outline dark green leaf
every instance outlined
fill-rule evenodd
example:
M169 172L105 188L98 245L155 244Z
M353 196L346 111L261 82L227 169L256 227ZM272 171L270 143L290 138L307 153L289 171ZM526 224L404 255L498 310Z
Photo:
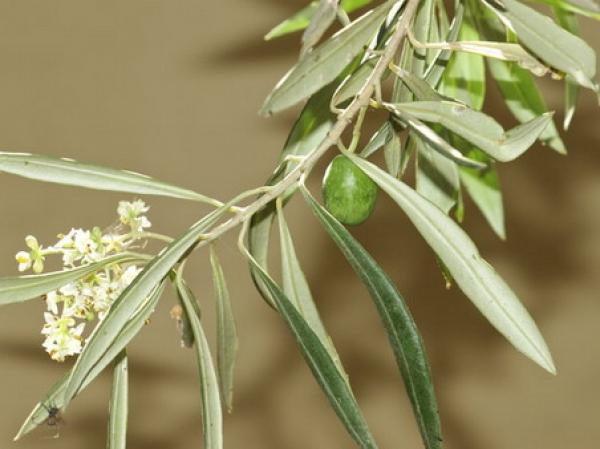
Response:
M422 340L411 314L403 299L390 279L369 254L332 215L316 202L307 190L303 190L306 199L315 214L331 237L341 250L368 290L376 306L385 328L399 368L401 372L425 445L428 449L441 448L441 426L430 370Z
M299 344L301 351L315 378L325 393L333 408L352 437L364 449L376 449L377 446L370 432L362 414L344 375L340 373L335 362L314 331L279 287L253 258L248 255L256 276L260 278L276 304L277 309L283 318Z
M278 217L280 240L282 268L282 275L283 291L289 300L294 304L298 311L306 321L314 333L319 337L320 341L336 364L338 370L346 379L347 376L341 362L338 354L322 322L307 281L300 265L289 229L285 220L282 209L278 207Z

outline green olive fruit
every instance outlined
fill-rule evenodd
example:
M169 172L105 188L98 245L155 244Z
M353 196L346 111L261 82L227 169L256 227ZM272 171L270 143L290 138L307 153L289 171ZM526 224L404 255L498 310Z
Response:
M348 225L357 225L363 222L371 215L377 199L378 187L363 171L346 156L338 155L332 160L327 169L323 179L322 192L326 209L339 221Z

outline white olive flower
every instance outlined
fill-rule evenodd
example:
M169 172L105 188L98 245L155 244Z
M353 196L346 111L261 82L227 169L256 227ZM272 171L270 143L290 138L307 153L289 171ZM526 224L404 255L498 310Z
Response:
M59 240L53 247L53 248L60 249L73 249L74 247L74 242L73 237L76 232L76 230L72 228L66 235L62 234L58 235Z
M109 233L109 234L103 234L100 241L103 246L103 251L105 255L113 253L117 253L121 252L125 249L123 243L123 239L121 235Z
M85 327L85 323L76 324L75 320L69 316L57 317L50 313L46 312L44 316L46 322L42 330L42 334L47 336L42 345L49 354L53 360L63 362L67 356L71 356L80 353L82 348L81 341L81 336Z
M25 271L32 267L35 273L40 273L43 271L45 258L42 247L34 236L29 235L25 238L26 246L30 248L30 252L22 251L18 252L15 257L18 263L18 270L21 272Z
M21 272L25 271L31 268L32 264L32 260L29 252L21 251L19 251L16 255L15 257L18 263L18 271Z
M121 223L122 223L130 227L133 233L141 233L146 228L151 227L151 223L146 216L142 215L150 209L142 200L137 200L132 202L123 201L119 202L117 210Z
M63 301L63 296L59 295L57 291L52 291L47 294L45 298L47 309L50 312L55 315L59 314L58 313L58 303Z

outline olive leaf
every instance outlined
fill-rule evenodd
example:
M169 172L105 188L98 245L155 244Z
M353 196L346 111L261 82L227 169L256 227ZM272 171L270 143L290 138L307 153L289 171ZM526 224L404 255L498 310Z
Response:
M308 204L327 232L337 245L368 290L382 320L413 408L426 449L441 448L441 425L429 365L421 336L407 306L391 280L370 255L333 216L317 203L307 190L302 190Z
M352 154L347 155L387 193L401 208L448 269L458 286L495 328L509 340L517 349L550 373L556 372L549 350L534 321L514 293L506 283L481 256L469 236L450 218L406 184L392 177L371 163Z
M422 41L429 41L431 34L431 30L434 26L435 8L435 0L422 0L419 5L413 24L413 33L417 40ZM427 66L427 62L435 57L432 51L419 48L413 48L413 53L411 66L411 72L417 76L421 77L425 71Z
M416 188L417 192L434 204L444 212L449 213L456 203L460 187L458 167L456 163L432 149L430 146L417 137L413 137L417 151Z
M361 157L366 158L370 157L374 153L381 148L391 139L394 132L393 126L390 120L386 120L382 125L371 137L368 143L364 147L361 152Z
M480 54L461 52L455 52L450 60L447 68L443 75L440 87L440 92L446 96L451 97L464 103L473 109L478 110L482 109L485 98L485 67L483 58ZM467 13L464 18L459 34L460 41L478 41L480 37L473 23L472 15Z
M289 229L287 225L281 206L279 207L277 216L279 225L282 271L282 276L283 292L296 308L319 339L324 348L328 351L330 357L334 361L339 372L347 379L347 375L343 367L339 356L323 324L311 293L310 288L300 265Z
M538 12L516 0L502 0L502 9L498 8L490 3L485 2L495 12L505 25L515 32L522 43L545 63L567 74L567 78L589 89L598 90L593 81L596 73L596 56L594 51L586 42L557 25L547 16Z
M488 58L487 62L492 76L495 80L499 88L503 98L508 108L516 119L524 123L549 111L531 73L517 64L496 59ZM472 6L479 12L477 17L479 30L487 39L502 39L505 33L500 22L494 14L489 11L482 9L480 5L476 4ZM539 137L542 142L561 154L566 153L566 148L552 120Z
M414 116L401 109L396 107L398 105L384 104L394 115L397 120L409 127L412 132L425 141L437 152L460 165L473 168L481 169L485 168L485 165L477 161L472 160L464 156L460 151L453 147L433 130ZM411 103L401 103L404 104L413 104Z
M590 18L597 20L600 20L600 5L594 0L535 0L537 1L554 7L555 10L559 9L563 11L581 15Z
M438 85L447 66L449 60L453 53L451 50L445 49L438 49L435 57L427 68L423 76L427 83L434 87ZM446 37L445 42L453 42L457 40L463 20L465 9L461 1L455 5L455 13ZM393 98L395 102L399 102L397 98Z
M396 131L391 134L391 138L384 144L384 157L387 169L390 174L395 177L399 176L401 167L402 145L401 139Z
M575 83L569 80L567 80L565 84L565 109L563 125L563 129L566 130L569 128L575 113L577 100L579 93L579 86ZM578 20L573 13L565 11L555 6L554 13L560 26L575 35L579 35L579 25Z
M164 282L149 295L146 301L142 304L111 345L86 376L76 394L78 394L90 384L124 349L143 327L154 310L164 289ZM43 400L38 403L24 422L14 439L16 441L33 430L39 425L44 423L48 417L50 408L55 407L62 410L66 404L64 395L72 370L60 380L53 385Z
M314 376L326 395L332 407L354 440L364 449L376 449L377 447L345 376L338 369L336 363L322 343L317 335L280 288L248 252L248 258L256 276L258 276L274 301L277 309L297 341L304 357Z
M372 57L366 59L355 72L344 79L336 91L333 98L333 104L336 106L356 96L359 92L372 72L379 58L377 57Z
M368 12L344 28L304 57L280 80L266 100L261 110L261 114L270 115L292 106L308 97L335 79L363 48L376 32L395 2L388 0L387 2Z
M503 240L507 237L506 236L503 201L498 174L493 162L489 156L468 142L455 135L451 137L452 144L460 149L472 159L479 160L487 164L487 168L483 170L475 170L461 167L459 170L461 183L475 204L479 209L495 233Z
M417 101L417 102L386 105L398 115L407 114L423 121L437 123L457 134L474 144L494 158L502 162L507 162L515 159L528 149L535 141L548 125L552 118L552 114L548 113L516 127L507 132L491 117L485 114L471 109L459 103L444 101ZM456 157L455 162L460 163L460 158Z
M0 305L5 305L24 301L35 298L75 281L81 279L106 267L116 264L142 262L148 259L142 256L131 253L122 253L117 255L111 256L97 262L84 266L66 270L35 275L27 275L15 277L0 278Z
M200 319L194 304L197 302L182 276L181 268L176 277L176 287L183 302L186 313L189 318L194 337L194 345L196 352L200 380L202 404L203 430L204 445L205 449L223 449L223 422L221 402L219 395L219 385L206 336L203 330Z
M338 6L338 0L320 0L317 8L312 17L308 26L302 36L302 44L301 55L304 55L312 49L319 41L323 35L335 20L337 16Z
M307 6L276 26L265 35L264 39L268 41L285 35L305 29L310 23L319 6L319 1L313 1ZM342 0L339 5L346 13L350 13L370 3L373 0Z
M16 153L0 152L0 171L40 181L100 190L124 192L145 195L156 195L202 202L214 205L218 205L217 201L193 191L162 182L138 173L82 163L69 159L23 153Z
M214 247L210 246L210 259L213 281L214 294L216 303L217 323L217 362L221 393L221 397L230 413L233 408L233 397L234 375L235 362L239 344L233 311L227 286L223 270Z
M549 73L550 69L528 53L521 45L514 43L510 43L483 41L468 41L466 40L447 43L437 43L423 44L435 48L442 48L447 50L483 56L504 61L511 61L528 70L537 76L543 76Z
M535 82L530 73L513 63L508 63L496 60L488 60L490 71L496 82L501 92L507 106L513 114L521 123L525 123L541 115L546 114L548 110L544 100ZM545 129L539 136L540 141L546 144L559 153L566 154L566 149L553 121L550 121Z
M113 378L109 408L109 416L107 442L107 449L126 449L127 422L128 418L128 360L125 349L115 359L113 371Z

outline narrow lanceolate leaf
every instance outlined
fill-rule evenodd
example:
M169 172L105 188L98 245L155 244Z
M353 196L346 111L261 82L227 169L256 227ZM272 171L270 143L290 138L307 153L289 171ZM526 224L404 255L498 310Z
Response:
M468 154L470 158L483 161L489 166L483 170L475 170L464 168L460 168L460 180L465 189L476 205L480 210L496 234L502 239L506 239L504 212L502 194L498 174L493 162L490 157L464 140L455 136L452 140L453 144Z
M229 292L226 283L223 271L214 247L210 247L210 259L212 271L213 285L216 303L217 325L217 362L222 400L224 401L228 411L231 412L233 407L234 372L237 350L238 352L238 337Z
M532 120L537 117L548 112L545 102L531 74L515 64L496 60L488 60L490 71L496 82L508 107L514 116L522 123ZM553 121L552 120L538 138L543 142L561 154L566 154L566 149Z
M600 20L600 5L594 0L536 0L538 1L562 10L568 12L577 14L598 20Z
M23 153L14 153L0 152L0 171L40 181L82 187L92 189L132 193L142 195L156 195L198 201L216 205L216 201L193 191L175 186L138 173L82 163L69 159Z
M557 25L547 16L538 12L516 0L502 0L502 9L495 7L493 3L487 3L504 23L515 32L522 43L538 57L549 65L567 74L567 78L572 80L584 87L597 90L593 80L596 73L596 56L594 51L586 42Z
M418 137L414 137L414 143L418 153L416 175L416 188L417 192L441 209L444 213L448 214L456 204L460 189L459 174L459 169L457 164L448 158L435 151Z
M315 214L331 237L341 250L368 290L376 306L384 325L399 368L401 372L426 448L430 449L442 447L441 426L429 365L421 336L407 306L391 280L370 255L333 216L314 200L308 191L304 190L305 197Z
M574 82L567 80L565 84L565 109L563 127L566 131L569 128L575 113L579 90L579 86ZM574 13L568 12L558 7L554 7L554 13L560 26L574 35L579 35L579 25L578 20Z
M513 43L482 41L459 41L447 43L438 43L430 44L431 47L460 52L478 55L501 60L514 62L538 76L542 76L550 72L550 69L528 53L520 44Z
M407 113L423 121L437 123L474 144L498 161L505 162L513 160L519 156L531 146L552 120L552 114L545 114L505 132L499 123L488 115L471 109L459 103L443 101L441 102L424 101L420 102L404 103L390 105L396 113Z
M390 120L386 120L382 125L375 133L368 142L360 153L363 158L367 158L373 154L382 147L391 139L394 132L393 126Z
M192 330L194 334L194 338L200 381L202 400L203 430L204 448L209 449L221 449L223 446L223 422L221 402L219 395L219 386L208 343L202 327L200 319L193 304L196 300L181 276L181 272L179 272L177 278L176 285L183 302L185 310L190 320Z
M345 79L336 91L333 101L334 105L338 105L352 98L358 94L371 74L378 60L378 57L373 57L362 62L359 68Z
M515 294L505 282L481 256L473 242L459 225L403 182L393 178L374 165L352 154L347 155L387 193L402 209L447 268L457 284L465 294L498 331L502 334L520 351L552 374L556 372L549 350L536 325Z
M483 57L477 54L462 52L455 52L450 60L447 68L443 76L440 91L443 95L449 96L466 104L473 109L477 110L481 110L485 97L485 67ZM459 36L460 41L479 41L479 35L473 24L470 14L467 14L463 20Z
M464 156L460 151L453 147L428 126L417 118L392 104L385 104L385 107L389 109L397 120L409 127L411 131L430 145L437 152L460 165L472 168L483 169L485 165L477 161L472 160ZM402 103L403 105L410 103Z
M276 304L277 309L285 321L297 341L303 355L314 376L326 395L332 407L354 440L364 449L376 449L377 446L344 375L338 370L337 365L321 342L319 337L280 288L254 259L248 254L251 265L255 268L256 275L260 277Z
M375 9L365 14L344 28L304 57L282 78L266 100L261 110L262 115L270 115L289 107L308 97L335 79L340 73L353 59L376 32L383 21L394 2L388 1Z
M124 349L115 360L115 364L113 370L113 379L109 409L109 417L107 441L107 449L126 449L126 439L128 415L128 358Z
M139 262L147 260L135 254L124 253L118 255L112 256L86 266L56 272L52 272L36 275L29 275L14 277L0 278L0 306L24 301L35 298L75 281L79 280L108 266L118 263Z
M337 15L338 5L338 0L320 0L319 5L312 17L309 25L303 34L302 39L302 44L301 55L305 54L313 48L319 41L323 35L335 20Z
M426 70L424 78L431 86L436 87L440 81L444 71L446 70L447 64L452 55L452 50L446 50L438 49L436 55L436 56ZM458 37L464 14L465 9L461 1L457 4L454 16L446 37L445 42L454 42Z
M491 58L487 60L490 71L502 94L504 101L514 117L522 123L532 120L536 117L548 112L544 99L536 84L533 75L527 70L515 63ZM491 12L480 5L472 2L470 6L479 11L477 18L480 33L487 39L496 40L504 39L505 30L498 18ZM539 137L542 142L561 154L567 153L565 147L552 120Z
M319 1L313 1L307 6L275 27L265 36L265 40L270 40L295 32L305 29L310 23L319 6ZM366 5L372 1L370 0L342 0L340 5L348 14Z
M282 209L278 208L278 218L280 239L281 255L283 292L294 305L315 334L336 364L338 371L347 377L337 352L322 322L307 281L300 265L289 229L286 222Z
M90 336L83 350L74 366L65 394L65 406L68 404L80 387L84 379L103 354L110 346L136 310L145 300L152 291L168 274L175 264L179 262L197 242L200 235L208 229L222 214L226 213L230 206L224 205L201 220L159 253L142 271L114 302L107 315Z
M395 177L398 177L400 173L402 156L402 142L398 133L394 130L389 141L385 143L384 148L384 157L387 169L390 174Z
M433 22L435 15L435 0L422 0L419 4L412 28L414 35L418 41L426 42L430 40L431 34L431 29L434 25ZM410 67L413 74L419 77L422 77L429 59L435 56L431 50L429 50L418 48L413 48L413 59Z
M153 312L160 297L164 289L164 284L162 284L148 298L119 334L113 343L109 348L102 356L98 362L88 374L82 383L77 393L78 394L90 384L124 349L143 327L150 316ZM70 376L69 372L62 379L55 383L42 401L36 405L21 427L15 438L15 441L33 430L39 425L44 423L48 417L48 411L52 406L62 410L65 405L64 395Z

